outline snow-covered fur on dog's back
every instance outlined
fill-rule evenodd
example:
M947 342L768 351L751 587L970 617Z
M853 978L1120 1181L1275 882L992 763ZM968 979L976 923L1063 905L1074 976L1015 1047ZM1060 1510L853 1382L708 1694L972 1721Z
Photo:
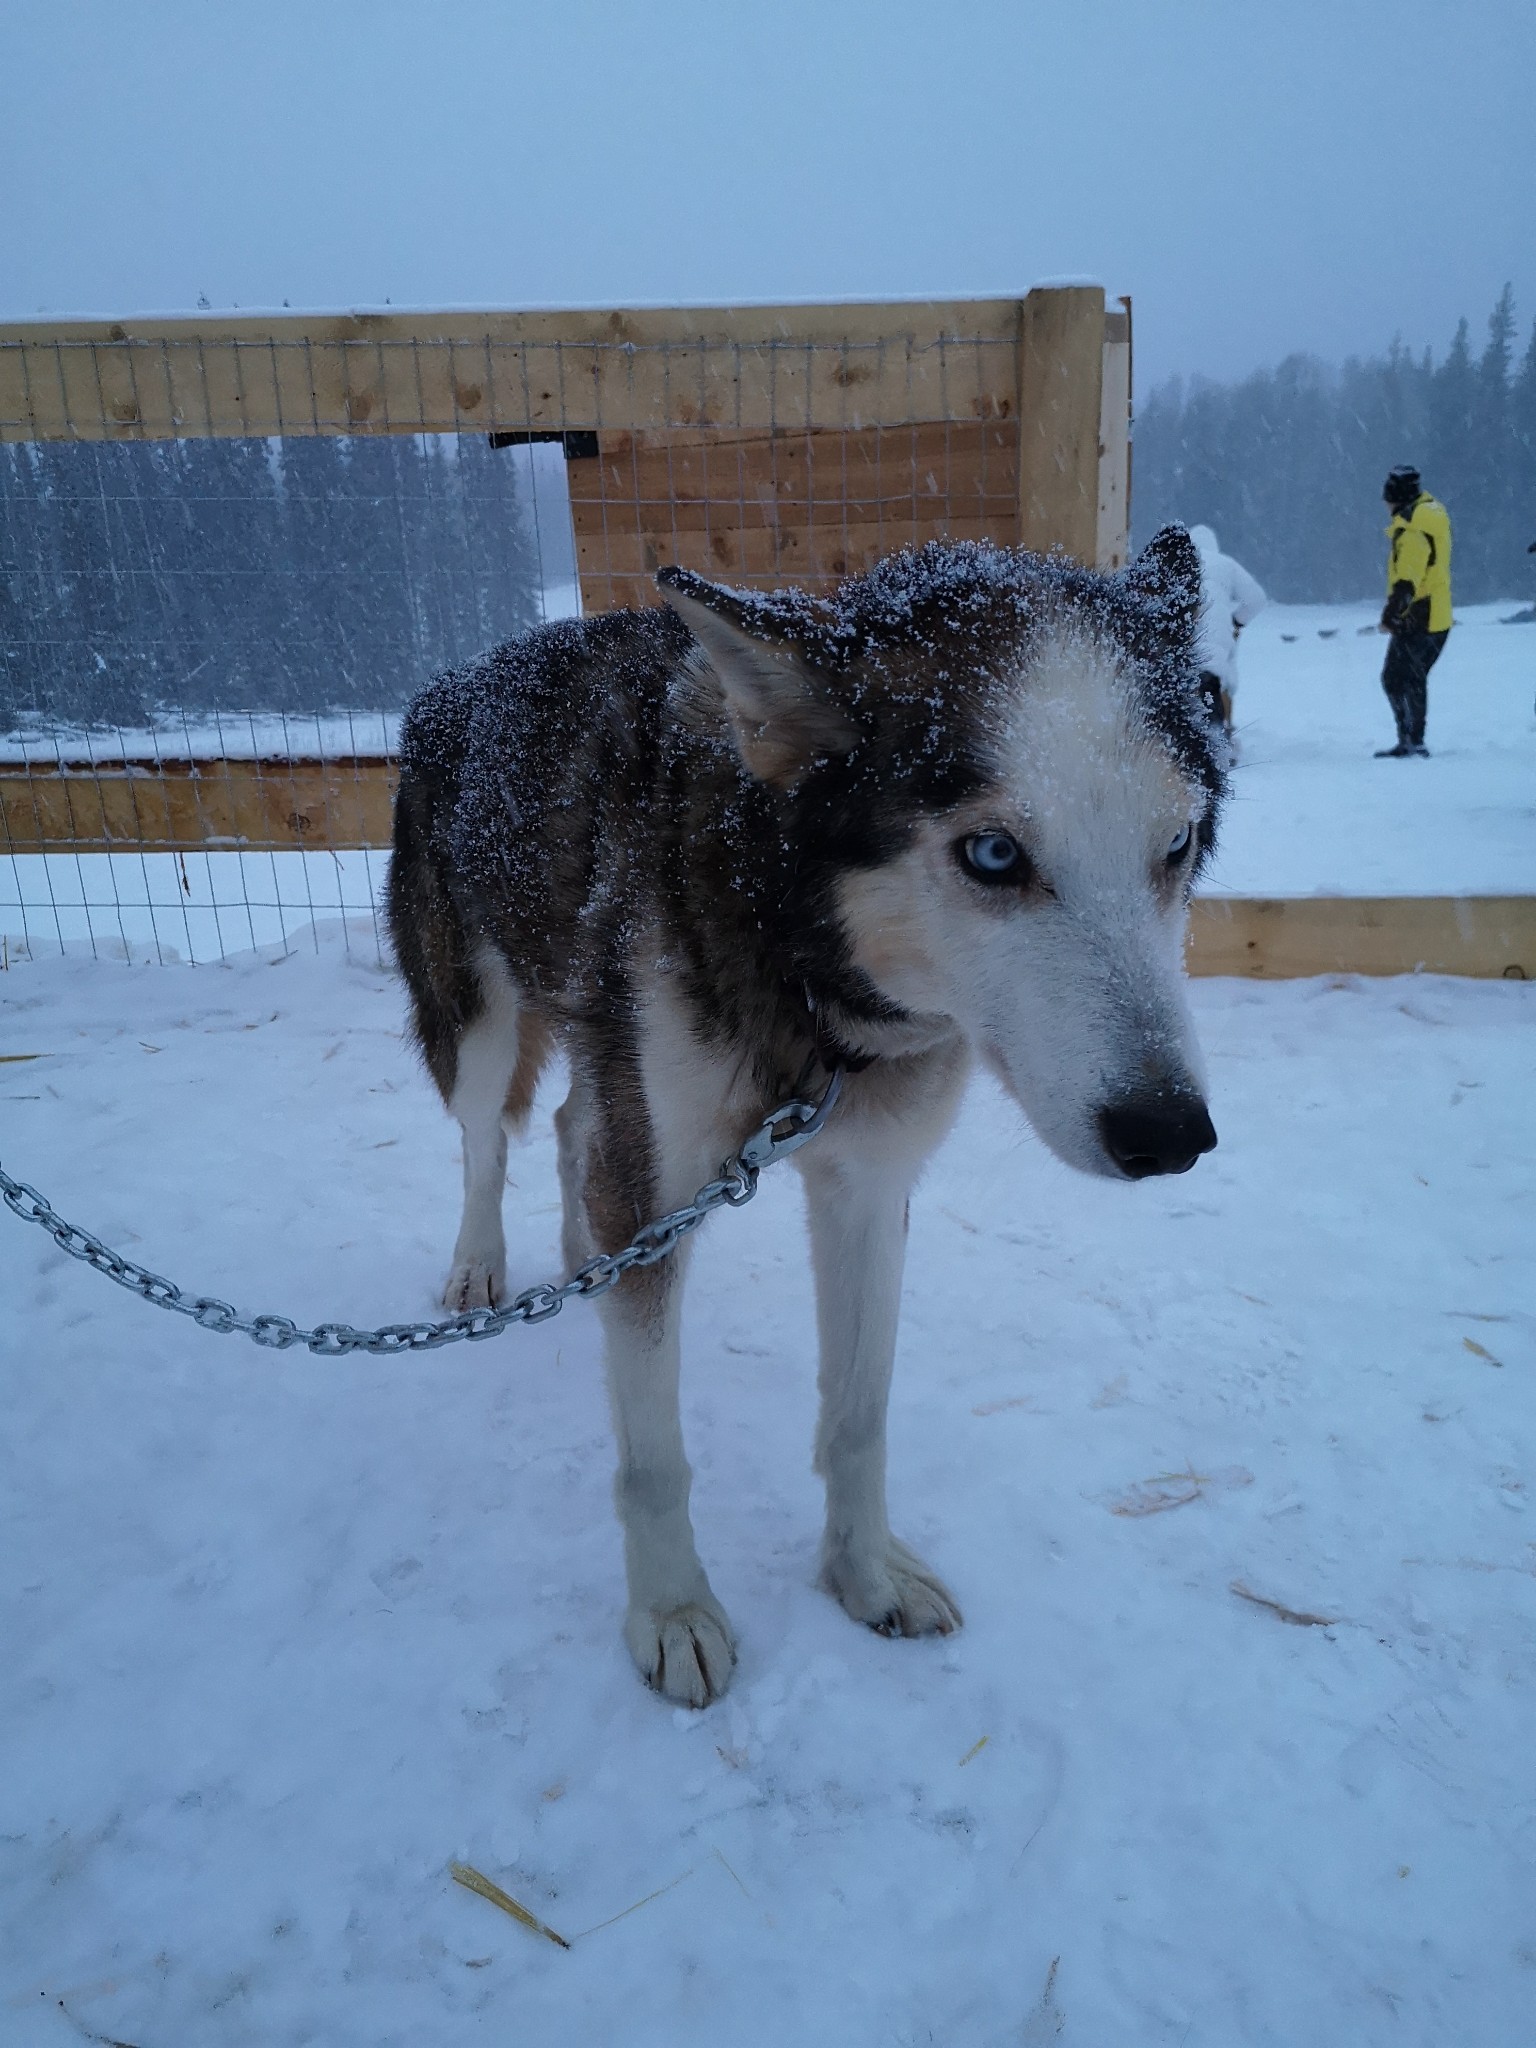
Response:
M847 582L831 599L731 591L675 569L659 576L670 607L550 626L432 682L405 720L388 913L425 1060L465 1134L465 1210L446 1297L457 1308L499 1299L506 1283L500 1206L507 1121L526 1114L541 1064L558 1041L569 1059L573 1091L558 1120L569 1258L611 1249L690 1194L772 1103L836 1062L848 1068L844 1103L804 1155L821 1298L824 1410L817 1459L829 1482L825 1580L858 1617L905 1632L955 1625L954 1603L884 1525L882 1430L906 1190L950 1118L973 1053L990 1064L1046 1142L1070 1165L1129 1178L1185 1169L1214 1141L1181 987L1186 894L1214 833L1224 768L1191 674L1200 566L1187 534L1169 528L1119 577L978 543L930 544ZM682 1260L632 1272L604 1305L621 1450L619 1501L629 1540L631 1648L650 1681L679 1698L709 1698L725 1683L732 1641L694 1552L676 1418L676 1305Z

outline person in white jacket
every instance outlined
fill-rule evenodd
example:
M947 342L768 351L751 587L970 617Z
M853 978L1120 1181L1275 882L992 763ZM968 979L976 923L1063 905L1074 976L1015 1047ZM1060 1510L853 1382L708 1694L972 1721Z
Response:
M1214 530L1198 524L1189 530L1202 562L1202 618L1196 658L1202 692L1214 718L1220 718L1230 738L1237 673L1236 652L1239 633L1265 607L1268 597L1257 581L1237 560L1221 552Z

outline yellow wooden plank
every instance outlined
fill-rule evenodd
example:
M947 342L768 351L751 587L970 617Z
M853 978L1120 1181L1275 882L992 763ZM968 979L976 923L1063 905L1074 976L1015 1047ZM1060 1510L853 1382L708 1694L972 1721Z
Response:
M793 581L818 589L869 566L885 554L938 537L1013 541L1017 518L1017 424L1011 420L964 423L925 422L899 428L767 435L691 429L659 434L603 433L598 456L568 460L567 472L584 610L657 602L655 590L639 582L664 563L770 587Z
M1105 335L1104 293L1100 286L1032 290L1023 304L1019 386L1020 464L1019 539L1024 546L1042 551L1058 547L1090 567L1098 559L1099 455Z
M0 765L0 852L158 852L200 849L298 850L388 845L396 768L393 761L358 757L326 761L297 759L68 763L61 767Z
M1258 978L1293 978L1338 973L1393 975L1420 971L1487 978L1536 979L1536 896L1428 898L1305 897L1284 899L1198 898L1193 904L1187 957L1190 973Z
M607 497L573 501L572 514L576 534L652 532L679 536L709 534L724 525L773 529L787 524L812 525L834 529L888 525L894 534L889 546L902 545L914 524L929 527L950 518L980 525L1002 545L1017 514L1014 491L951 476L940 481L911 480L876 495L804 499L786 486L746 485L738 489L718 488L708 496L668 499L658 485L632 495L619 488Z
M995 521L995 539L1011 540L1017 495L1017 435L1013 424L970 426L935 424L907 429L747 438L724 434L664 447L636 446L632 436L604 437L601 456L569 460L567 468L573 517L580 533L600 519L606 530L708 531L719 523L777 525L785 519L832 525L929 518L938 509Z
M663 601L652 574L624 575L602 569L580 575L579 585L583 615L590 616L611 610L655 608ZM767 590L778 587L779 579L771 575L756 577L738 574L731 579L741 585Z
M1011 417L1018 397L1018 300L614 311L244 316L0 325L0 440L276 434L685 427L830 428Z
M708 576L769 576L804 587L862 572L896 550L936 539L984 540L994 537L996 522L983 516L948 513L942 504L914 509L907 500L877 520L825 522L804 519L789 507L777 521L754 519L740 525L732 508L723 507L709 525L669 530L665 518L637 528L633 519L594 521L590 532L576 526L577 565L582 576L645 576L663 565L688 567Z
M1018 298L964 299L949 300L846 301L620 309L460 309L390 312L192 314L94 321L0 321L0 342L46 337L93 342L200 337L210 341L429 342L545 344L557 341L644 346L667 342L751 343L876 341L899 334L923 340L980 338L1012 343L1018 331Z

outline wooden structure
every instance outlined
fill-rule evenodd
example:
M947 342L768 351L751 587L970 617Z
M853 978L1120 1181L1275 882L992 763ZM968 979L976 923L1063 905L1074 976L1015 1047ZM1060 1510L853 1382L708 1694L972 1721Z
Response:
M0 326L0 440L144 440L160 438L487 432L499 440L562 439L566 448L584 608L656 602L652 571L669 561L744 583L826 585L902 545L942 535L1055 547L1107 568L1124 561L1129 503L1130 316L1128 302L1107 312L1100 287L1064 287L1004 300L606 312L242 317Z
M172 438L485 434L497 445L543 439L563 443L583 610L659 602L653 571L673 562L743 585L825 588L899 547L944 536L1062 548L1085 562L1113 568L1125 561L1129 504L1130 310L1106 308L1101 288L1071 287L988 301L628 311L209 317L0 327L0 440L137 443ZM391 795L389 763L377 760L115 760L65 741L57 757L0 765L0 853L352 847L384 843Z
M1129 303L1108 309L1098 287L1063 287L992 301L608 312L237 317L0 327L0 440L142 441L175 437L485 433L499 441L558 440L564 444L583 609L656 602L653 570L672 561L739 584L824 587L900 546L944 535L1022 543L1114 569L1127 559L1131 337ZM67 746L54 759L0 764L0 854L337 850L387 845L395 769L385 757L184 760L74 756ZM1205 898L1194 905L1189 954L1192 972L1266 977L1345 972L1536 976L1536 898L1268 900Z

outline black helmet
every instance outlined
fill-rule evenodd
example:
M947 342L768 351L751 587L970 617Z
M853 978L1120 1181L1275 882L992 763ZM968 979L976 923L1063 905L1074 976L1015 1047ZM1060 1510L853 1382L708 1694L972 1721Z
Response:
M1385 481L1382 496L1389 505L1402 506L1412 504L1421 493L1421 482L1419 472L1412 465L1398 465L1392 469Z

